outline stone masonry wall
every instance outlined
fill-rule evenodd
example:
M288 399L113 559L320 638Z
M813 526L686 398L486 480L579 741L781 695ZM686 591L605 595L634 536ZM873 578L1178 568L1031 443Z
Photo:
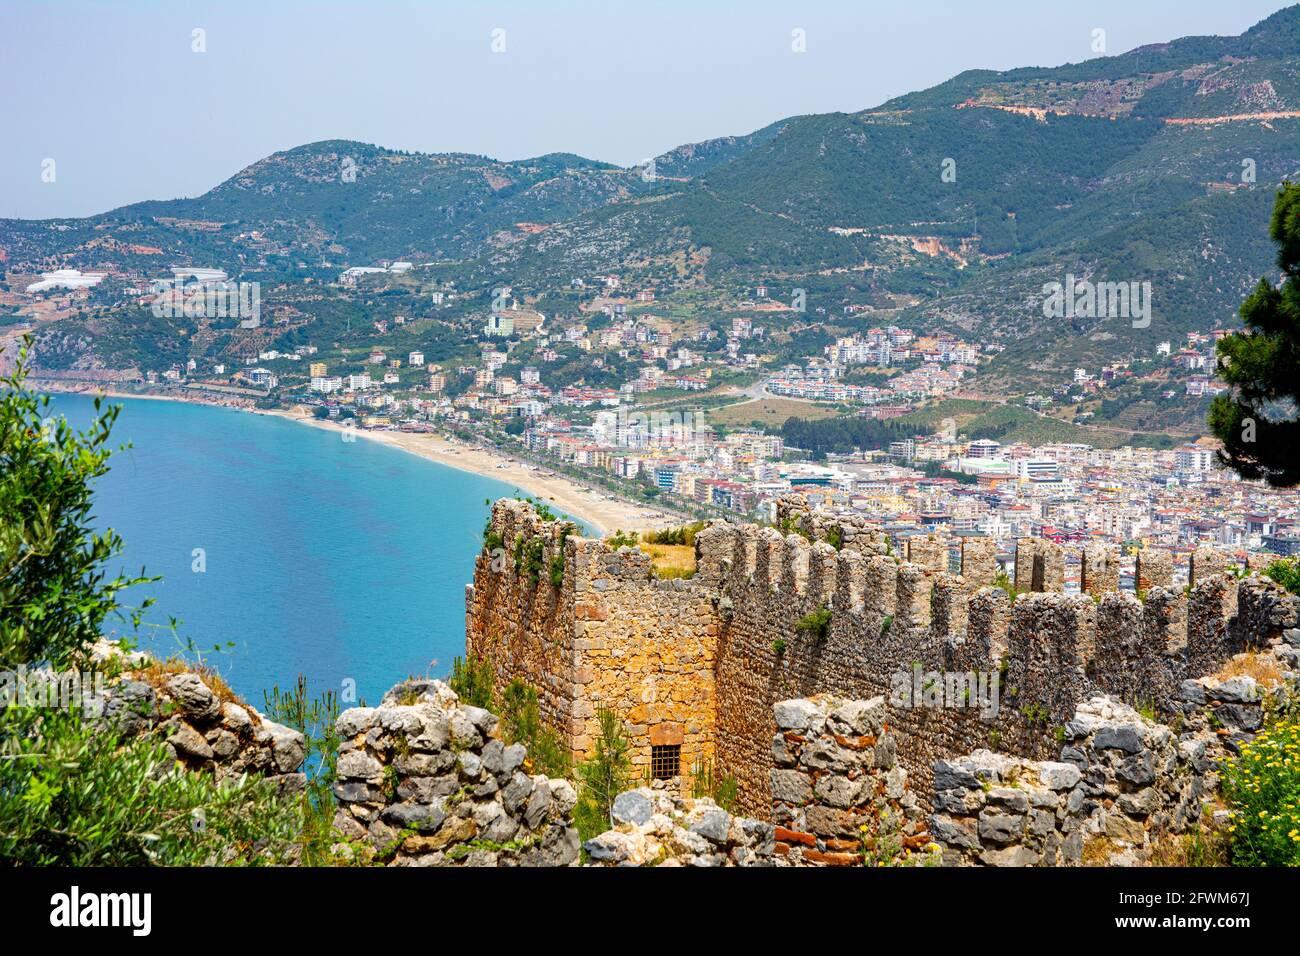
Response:
M781 700L830 693L855 700L883 696L899 759L923 801L929 798L935 762L985 748L1046 760L1060 753L1056 738L1081 704L1100 694L1169 714L1177 710L1181 683L1211 672L1235 652L1277 641L1295 625L1298 602L1266 579L1204 575L1186 592L1154 583L1141 597L1104 589L1113 578L1105 564L1094 566L1093 587L1087 595L1060 594L1060 549L1048 542L1027 544L1024 575L1035 589L1016 598L987 585L990 551L963 547L962 563L975 577L949 573L937 559L924 566L901 560L868 530L857 536L867 551L746 525L716 524L696 536L697 572L689 581L655 582L644 555L570 537L564 542L565 578L553 597L534 593L553 585L532 583L509 566L495 571L483 554L468 595L468 645L494 662L501 681L515 675L554 689L549 717L567 732L576 752L590 739L596 708L612 705L633 731L638 763L646 760L654 727L681 734L683 771L697 758L716 760L715 774L737 779L739 811L762 819L770 815L771 740L776 733L772 707ZM918 673L926 685L955 671L998 678L1000 697L992 713L975 706L930 706L896 692L899 680ZM546 537L556 532L535 523L529 506L506 501L494 507L493 528L501 527L509 551L517 528ZM828 611L824 627L806 626L812 614ZM1148 580L1161 571L1148 560Z
M774 706L775 735L772 742L773 768L770 773L776 855L791 865L853 865L863 863L864 849L895 860L931 845L920 801L908 787L908 772L897 763L897 738L888 730L885 700L852 701L823 694L813 698L782 701Z
M1146 719L1130 708L1104 696L1085 702L1066 725L1059 761L1034 761L982 750L936 765L934 811L930 824L935 839L945 846L945 862L951 865L1046 866L1081 864L1090 841L1101 841L1097 862L1134 863L1143 861L1155 837L1164 832L1181 832L1200 819L1209 766L1206 740L1179 739L1168 726Z
M1008 866L1129 865L1144 864L1163 835L1184 832L1200 821L1217 784L1218 764L1262 727L1266 696L1294 693L1285 683L1266 690L1248 676L1187 680L1180 689L1181 709L1174 729L1103 695L1084 702L1061 730L1057 759L1039 760L982 749L934 765L933 813L928 816L897 758L898 737L889 726L884 699L847 700L827 695L778 702L772 710L777 731L771 742L772 823L734 815L707 798L686 799L659 782L620 794L613 804L613 828L584 844L592 866L814 866L891 865ZM1273 652L1285 663L1300 640L1296 632Z
M578 858L579 838L570 816L578 798L570 782L527 773L527 750L520 744L507 746L493 734L499 721L491 712L459 703L456 694L440 681L410 680L389 689L378 707L356 707L341 713L335 726L342 739L337 764L335 828L345 837L368 844L393 866L555 866L572 864Z
M961 576L919 568L886 555L868 555L751 526L715 526L697 536L701 581L715 583L721 597L717 676L719 765L739 779L743 812L763 814L768 756L757 726L771 731L770 706L781 698L830 692L861 700L885 694L902 761L921 794L927 794L934 760L986 746L1035 758L1051 757L1054 737L1082 702L1101 693L1169 715L1176 710L1180 682L1211 672L1235 653L1275 642L1296 621L1298 601L1268 579L1210 576L1186 591L1152 585L1141 602L1129 592L1071 596L1047 590L1022 594L1013 602L1001 588L975 588ZM890 692L895 679L918 666L927 674L960 671L1001 674L1001 699L997 715L989 719L971 709L898 707ZM824 636L798 631L798 621L823 606L833 613Z
M859 866L875 859L895 863L935 859L929 852L940 849L926 833L922 806L908 786L906 771L897 764L894 737L885 723L884 700L852 701L821 695L815 698L780 701L773 707L777 733L770 743L775 768L771 773L773 823L731 814L709 798L686 798L666 788L662 781L619 794L612 806L613 828L583 844L592 866Z
M1189 678L1179 686L1177 714L1170 724L1154 721L1112 698L1100 696L1083 703L1063 729L1059 760L1037 761L982 750L936 764L931 833L944 847L946 865L1020 866L1097 864L1134 865L1145 863L1160 835L1184 832L1202 820L1204 808L1218 787L1219 766L1262 728L1267 697L1291 695L1300 674L1282 671L1286 681L1268 690L1248 676ZM1284 663L1290 657L1283 648L1273 650Z
M809 508L804 496L795 495L780 499L776 502L776 527L803 535L812 540L838 540L840 547L851 548L865 554L886 553L887 537L879 521L859 514L842 514Z
M483 549L476 559L473 583L466 588L466 651L494 667L495 698L500 700L509 682L518 677L537 691L541 719L571 741L575 704L581 697L576 671L574 575L569 570L576 541L565 535L568 524L543 521L529 504L508 498L494 503ZM550 563L562 552L566 571L559 588L551 584ZM535 557L536 575L528 566L530 540L542 549Z
M586 842L584 846L591 866L648 866L745 867L779 865L774 838L774 827L768 823L732 815L709 798L686 798L667 787L663 781L655 781L653 785L624 792L615 799L612 809L613 828Z
M685 580L658 580L653 576L650 555L632 547L613 550L598 541L567 537L560 551L560 523L539 523L531 507L522 502L501 501L494 508L489 532L500 536L505 555L528 551L530 541L541 541L544 570L536 581L510 558L494 562L486 550L477 561L474 583L467 593L467 649L494 664L498 692L516 676L538 688L543 719L563 736L576 760L589 753L599 732L598 710L609 707L621 718L633 746L631 758L638 775L649 770L652 745L679 746L681 777L714 760L714 663L718 627L713 594ZM563 561L563 583L554 586L549 572L553 558Z
M711 594L686 580L659 580L653 577L650 556L639 549L625 548L613 553L598 542L582 542L576 580L578 596L575 612L576 681L584 693L574 712L574 751L582 755L590 751L599 732L598 710L609 707L622 719L632 747L633 769L642 776L650 770L651 747L660 745L680 747L680 775L684 778L697 766L711 764L714 759L714 674L718 624Z
M91 655L100 666L113 662L114 675L100 690L83 694L83 705L88 717L111 724L122 733L134 736L157 731L176 760L191 770L212 772L218 780L228 775L259 774L276 784L281 793L298 793L306 786L302 766L306 754L303 734L267 718L251 705L234 696L224 682L198 671L180 671L138 651L127 652L108 640L98 641ZM0 674L0 684L7 677L19 678L31 684L60 679L47 668L29 672Z

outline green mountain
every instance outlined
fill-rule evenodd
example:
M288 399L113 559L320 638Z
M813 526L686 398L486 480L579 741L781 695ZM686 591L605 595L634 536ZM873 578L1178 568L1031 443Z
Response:
M121 244L161 248L165 259L189 259L235 270L251 266L246 234L258 231L265 244L284 250L284 258L328 258L361 265L378 258L459 259L523 234L518 224L559 222L606 204L625 200L645 190L641 177L617 167L565 153L508 163L466 154L413 154L347 141L323 141L272 154L195 199L142 202L84 220L0 221L0 245L16 263L40 262L44 257L81 268L131 260Z
M730 293L763 277L778 291L807 288L810 308L829 318L862 303L914 302L888 321L950 328L1005 349L981 373L989 388L1033 388L1053 384L1072 368L1150 354L1158 341L1232 324L1236 306L1253 283L1273 269L1266 227L1275 185L1300 173L1300 7L1292 5L1236 37L1190 37L1067 66L965 72L942 84L860 112L790 117L752 133L678 147L655 158L653 168L624 169L561 153L510 163L465 154L421 155L343 141L318 142L267 157L196 199L140 203L84 220L0 221L0 243L12 272L56 265L92 268L110 263L160 272L180 261L272 276L398 259L437 265L428 274L472 290L505 283L538 294L563 288L573 276L616 270L630 283L653 283L663 299L685 289L697 303L703 290ZM1043 286L1068 274L1094 281L1151 282L1151 325L1137 329L1126 319L1045 317Z

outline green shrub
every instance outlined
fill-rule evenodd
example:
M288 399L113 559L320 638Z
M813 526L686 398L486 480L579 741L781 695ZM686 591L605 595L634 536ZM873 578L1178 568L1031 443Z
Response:
M602 709L598 712L600 732L592 755L580 764L577 771L579 800L572 816L583 840L588 840L612 828L612 805L618 794L629 788L634 778L629 754L630 746L620 720L612 710Z
M622 547L637 547L639 535L636 531L625 533L620 530L616 530L615 534L606 539L606 544L611 548L616 550Z
M712 798L721 808L731 811L735 804L738 793L738 785L734 776L728 775L719 777L716 773L713 761L696 761L692 768L692 796L697 799L705 797Z
M465 658L454 657L452 671L448 684L458 696L462 703L489 710L493 709L493 697L494 675L490 663L470 652Z
M333 820L338 805L333 792L339 747L342 741L334 727L341 710L337 692L329 690L313 698L309 692L306 678L300 675L291 691L282 691L277 684L263 695L267 717L301 732L305 739L304 771L306 778L306 789L298 797L301 820L301 863L308 866L335 865L344 861L334 849L341 841L341 835L334 829ZM357 706L365 706L362 700Z
M529 497L517 497L516 500L522 501L532 506L539 518L544 521L552 521L557 519L557 515L550 506L539 500Z
M1300 595L1300 559L1291 558L1275 560L1268 565L1265 570L1264 574L1293 594Z
M49 399L30 390L25 383L30 366L28 339L19 353L13 372L0 380L0 669L11 669L28 662L48 661L61 670L99 638L106 620L118 618L138 628L143 611L153 603L151 598L135 609L120 604L119 595L126 588L158 578L107 576L103 566L122 551L122 539L111 529L98 533L93 527L92 483L108 471L110 433L122 406L103 406L95 399L95 419L84 433L75 432L62 417L54 421L48 412Z
M540 578L544 563L543 553L544 545L542 538L535 536L525 540L523 537L517 538L514 559L516 572L527 575L531 584L536 585Z
M804 616L796 624L796 630L801 633L809 634L817 641L823 641L829 634L833 613L827 606L822 605L819 609Z
M275 785L261 778L227 777L218 783L210 773L190 772L178 765L159 731L126 738L101 723L85 719L79 710L14 706L0 708L0 859L11 865L110 866L155 865L229 865L289 862L298 858L303 825L301 800L277 795ZM46 660L60 669L83 658L110 618L127 620L135 629L150 601L129 609L118 601L122 589L158 579L107 575L103 565L121 552L122 540L111 531L94 531L92 482L108 471L110 433L121 406L102 409L97 399L95 420L84 434L47 417L48 400L27 389L28 355L26 343L10 376L0 379L0 625L0 669Z
M575 529L573 525L564 525L560 532L557 543L556 552L549 563L548 574L551 584L555 587L561 587L564 579L565 565L565 542Z
M1222 776L1222 792L1231 809L1232 821L1228 828L1231 860L1236 866L1300 866L1300 720L1292 718L1277 721L1263 731L1252 741L1242 745L1239 754L1224 765Z
M519 743L526 747L531 768L550 777L568 777L572 770L569 754L561 744L557 734L541 722L537 691L517 677L507 687L503 695L501 716L503 738L507 744Z
M693 546L696 534L708 526L708 521L698 521L690 524L674 528L646 532L641 539L646 543L668 545Z
M996 572L992 587L1000 588L1005 591L1013 602L1021 592L1017 589L1012 580L1005 571L1000 570Z
M811 533L796 519L792 517L786 517L780 521L778 527L783 535L798 534L811 542L813 539Z
M896 811L872 808L871 812L863 816L866 821L859 826L859 851L864 867L934 867L942 865L941 847L936 843L929 843L924 850L912 850L904 846L899 830L899 819Z
M280 864L292 860L303 824L298 799L277 797L274 784L259 777L228 777L217 783L211 774L187 771L178 764L157 733L143 738L121 738L98 723L83 719L77 709L40 709L16 706L0 709L0 857L9 865L99 866Z

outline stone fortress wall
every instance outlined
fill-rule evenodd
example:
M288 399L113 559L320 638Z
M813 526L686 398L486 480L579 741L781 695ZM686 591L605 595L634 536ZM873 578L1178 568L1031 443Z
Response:
M1058 760L1065 731L1079 706L1099 694L1162 716L1178 713L1183 682L1211 673L1235 653L1280 642L1282 631L1296 627L1298 601L1265 577L1235 578L1216 554L1198 552L1188 588L1174 587L1171 562L1152 551L1139 564L1140 595L1118 590L1117 556L1095 549L1080 557L1087 585L1081 595L1062 594L1064 551L1048 541L1020 541L1015 564L1016 600L995 585L995 555L986 538L963 541L957 570L949 569L950 544L932 536L912 539L905 555L894 555L881 535L786 507L778 522L822 540L750 525L716 524L696 536L697 572L689 580L657 581L647 554L565 534L564 522L543 522L526 502L503 500L494 505L485 549L467 591L467 649L493 664L499 688L517 676L538 688L544 718L561 733L576 758L591 750L600 708L611 707L628 726L638 770L649 765L652 745L679 744L683 775L702 762L737 780L739 812L769 818L775 703L825 693L862 701L883 695L900 765L928 811L933 806L935 764L986 748L1035 760ZM974 689L947 682L966 671L999 679L996 716L979 706L917 707L896 698L900 679L925 697L936 679L969 699ZM801 620L824 609L831 613L824 629L799 628Z
M538 689L541 717L562 736L577 759L589 752L599 731L598 709L611 707L624 722L633 746L633 760L639 774L648 769L652 745L679 745L683 770L714 761L714 669L719 626L712 592L691 580L661 581L650 577L651 557L638 549L612 550L599 541L565 535L566 522L543 522L529 504L505 499L494 504L490 525L491 545L477 557L474 581L467 589L467 650L494 666L498 699L511 680L519 678ZM559 557L563 573L552 576L553 563Z

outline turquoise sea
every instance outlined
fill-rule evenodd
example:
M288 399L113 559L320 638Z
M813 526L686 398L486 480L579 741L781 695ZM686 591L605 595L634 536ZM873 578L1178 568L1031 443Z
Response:
M105 399L124 406L114 430L114 445L129 442L133 447L113 456L111 470L96 486L96 525L115 528L126 541L121 567L164 577L162 582L141 589L157 599L146 620L165 627L170 616L180 621L176 634L165 628L142 628L139 645L164 656L181 651L190 639L240 694L260 708L264 688L290 686L302 672L314 692L330 688L346 693L354 681L357 698L375 704L388 687L409 675L445 675L464 648L464 596L488 511L485 499L521 494L515 486L443 466L363 438L347 443L336 433L273 417L213 407L147 400ZM93 416L92 398L59 394L50 409L82 428ZM235 647L214 655L207 649L229 642Z

